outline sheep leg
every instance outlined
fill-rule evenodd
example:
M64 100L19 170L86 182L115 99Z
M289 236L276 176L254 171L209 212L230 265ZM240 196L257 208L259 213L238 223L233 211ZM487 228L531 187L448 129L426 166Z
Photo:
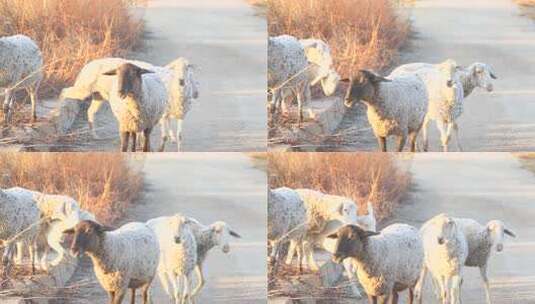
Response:
M296 240L290 240L285 263L286 265L290 265L292 264L293 256L295 255L297 246L298 245Z
M183 304L182 289L182 277L179 275L170 275L171 283L173 286L175 302L175 304Z
M35 263L36 253L35 248L36 244L34 243L33 242L30 246L29 251L30 261L31 263L32 275L35 275Z
M461 287L462 279L460 275L456 275L451 278L452 283L451 294L451 303L454 304L459 304L461 303L460 292Z
M379 148L380 151L383 152L387 152L387 150L386 137L377 137Z
M165 118L167 117L162 117L160 121L161 137L161 141L160 146L158 151L160 152L164 152L166 143L168 139L169 123L169 119Z
M126 294L126 290L125 289L121 289L119 290L114 292L114 295L112 304L120 304L122 303L124 298Z
M361 297L361 294L357 286L357 280L354 271L353 266L350 259L345 259L343 262L346 274L350 283L351 291L352 289L353 295L354 295L359 298Z
M130 304L135 304L135 296L136 290L135 288L131 288L131 299Z
M147 304L151 303L150 290L150 283L148 283L143 286L142 287L142 294L143 304Z
M418 132L411 132L409 135L410 148L410 152L416 152L416 143Z
M303 272L304 258L303 248L301 244L303 243L301 242L300 241L297 245L296 249L296 253L299 266L299 272L301 273Z
M89 126L92 136L95 140L100 138L97 133L95 127L95 122L97 113L98 113L104 104L105 101L101 99L93 97L93 98L87 111L88 122Z
M417 304L422 304L423 298L422 300L423 296L422 291L423 291L423 287L427 273L427 269L424 264L420 273L420 276L416 285L414 289L414 293L416 300Z
M24 243L20 241L16 243L16 254L14 259L15 263L15 264L20 265L23 263Z
M191 294L191 297L193 297L197 295L203 287L205 283L203 274L202 269L200 265L196 265L195 270L195 272L197 276L198 283L196 287L193 290Z
M62 245L61 244L61 235L51 234L50 233L47 237L47 242L49 247L53 249L57 252L57 257L50 263L53 265L57 265L63 260L64 256L64 249Z
M33 87L31 89L30 87L27 91L30 97L31 103L31 116L32 114L31 121L32 123L36 122L37 118L36 110L37 102L37 89Z
M456 143L458 151L461 152L463 151L463 149L461 145L459 135L459 131L458 124L455 122L453 122L453 127L455 138Z
M423 146L423 150L424 152L428 152L429 148L428 135L428 128L430 120L426 115L423 122L422 127Z
M377 296L374 296L368 295L368 303L371 304L377 304Z
M298 125L300 128L303 118L303 108L302 110L303 104L303 93L301 92L299 92L295 95L297 96L298 108Z
M398 142L397 140L398 146L398 152L402 152L406 142L406 135L401 135L399 136L398 137Z
M394 290L392 293L391 304L398 304L399 299L399 295L397 291Z
M152 131L152 128L148 128L143 131L144 137L143 152L150 152L150 135Z
M177 144L177 151L179 152L181 151L182 135L182 130L183 120L181 119L177 119L176 122L177 127L176 136L175 140ZM171 137L172 139L173 141L173 137Z
M444 121L440 120L436 120L437 128L438 128L441 135L441 141L443 149L443 152L448 152L448 148L449 138L450 140L448 133L447 128Z
M183 282L182 297L182 302L185 304L190 303L189 285L189 281L187 276L183 274L182 278Z
M482 278L485 291L486 295L487 304L491 304L491 299L490 286L487 273L487 265L483 265L485 266L480 267L480 273Z
M409 288L409 302L407 303L412 304L414 303L414 288Z
M160 280L162 287L167 295L168 295L170 299L173 295L169 289L169 282L168 278L167 273L166 273L162 271L158 271L158 276Z
M315 261L314 256L313 244L311 244L311 243L307 241L303 243L303 253L307 259L307 264L308 262L309 268L313 271L318 271L319 269L319 267Z
M48 271L48 260L49 246L45 246L45 247L43 250L43 255L42 255L40 260L41 268L46 271Z
M128 132L121 132L120 136L121 138L121 152L127 152L128 148L129 138L130 133Z
M132 142L131 152L136 152L137 144L137 133L135 132L131 132L131 136Z
M4 121L4 125L11 123L12 117L13 98L12 93L14 92L10 89L6 89L4 93L5 97L3 107Z

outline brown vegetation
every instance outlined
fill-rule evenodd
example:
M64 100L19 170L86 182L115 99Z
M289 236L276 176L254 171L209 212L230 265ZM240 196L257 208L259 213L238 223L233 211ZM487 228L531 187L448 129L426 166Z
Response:
M112 223L122 217L132 203L139 197L143 187L143 177L141 171L133 166L137 162L124 154L112 153L1 153L0 158L0 188L16 187L22 187L46 193L69 195L80 202L81 207L94 213L101 222Z
M410 175L398 166L394 156L388 154L370 153L269 153L268 158L269 186L273 188L285 186L292 188L309 188L331 194L349 197L359 204L359 210L366 210L366 203L369 199L373 202L376 215L379 219L383 219L391 215L395 207L408 189L410 182Z
M57 95L64 86L72 82L83 65L92 59L109 56L120 56L124 55L138 45L143 32L143 24L140 18L136 18L132 13L133 7L142 1L130 0L0 0L0 36L19 34L24 34L33 38L41 48L45 61L45 80L42 86L41 95Z
M267 0L268 27L270 36L288 34L301 38L308 38L312 37L324 40L330 45L334 58L336 68L343 76L362 68L381 70L387 67L396 59L398 51L407 39L409 32L409 21L400 16L398 11L399 1L384 0Z

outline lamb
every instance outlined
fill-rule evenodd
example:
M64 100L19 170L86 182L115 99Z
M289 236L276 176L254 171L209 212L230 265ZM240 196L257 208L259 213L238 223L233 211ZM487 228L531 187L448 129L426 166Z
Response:
M73 228L63 231L67 234L74 235L71 247L71 253L76 257L86 254L90 257L93 263L94 271L100 284L108 292L110 304L120 304L126 294L127 289L131 289L131 303L135 303L135 289L142 288L143 304L149 304L149 289L157 270L160 254L159 243L156 235L148 226L143 223L134 222L126 224L115 230L90 221L82 221Z
M428 96L425 84L420 77L413 75L389 76L385 78L366 70L361 70L355 76L341 81L349 83L344 102L346 107L351 108L355 101L361 100L367 107L368 120L378 141L380 151L387 152L386 138L392 135L397 137L398 151L402 152L408 135L411 153L416 151L416 140L428 109Z
M37 44L29 37L22 35L17 35L0 38L0 88L3 88L5 97L3 105L4 121L5 124L12 123L14 107L14 94L18 91L23 89L26 90L31 99L32 115L31 121L34 122L37 118L36 109L36 105L38 98L38 92L43 76L42 70L43 66L43 59L42 54Z
M182 122L191 107L191 103L193 99L197 99L199 95L198 84L194 77L193 71L194 67L187 59L180 57L164 67L155 66L145 62L118 58L105 58L94 60L84 66L78 75L74 85L63 90L61 97L63 99L85 100L92 97L91 103L88 112L88 123L94 138L99 138L94 125L97 114L104 104L104 102L110 98L110 93L113 83L113 78L102 76L102 73L118 67L122 64L129 63L155 72L164 82L167 89L168 99L168 106L160 122L162 130L162 143L169 136L173 142L181 138L181 134ZM168 127L171 118L177 118L177 132L176 136ZM180 141L177 142L180 152Z
M279 260L280 249L280 245L288 240L298 243L302 243L307 230L306 220L306 209L303 201L299 195L295 190L285 187L268 190L268 237L271 247L270 259L272 263ZM302 253L298 247L297 256L300 268L302 267Z
M0 189L0 242L4 250L2 261L4 268L4 275L8 273L15 251L15 246L22 248L22 244L27 244L30 249L30 257L32 268L32 273L35 273L35 254L36 242L39 232L40 212L38 207L33 199L18 195L12 191Z
M195 267L195 271L198 283L191 293L190 298L195 297L201 290L205 283L203 272L203 265L209 251L215 247L220 247L223 253L228 253L230 250L230 246L229 242L231 237L238 238L242 238L237 232L233 231L227 223L220 221L215 222L208 226L202 224L194 218L188 217L188 225L194 235L197 246L197 263Z
M161 283L165 291L168 295L171 301L177 303L187 303L189 294L189 278L197 263L197 245L194 237L188 225L188 220L179 213L173 216L161 217L149 220L146 224L152 229L157 236L160 248L160 257L158 267L158 274ZM171 283L173 291L169 289L169 283Z
M463 274L462 270L468 255L468 245L463 232L454 219L444 214L439 214L425 223L420 230L423 242L425 257L425 261L416 292L416 296L418 303L422 303L422 290L426 275L428 270L432 275L433 281L440 289L440 296L443 303L461 304L460 292Z
M380 303L389 303L390 296L393 303L398 303L398 292L409 289L409 303L413 303L414 295L414 289L418 281L424 258L423 244L417 229L405 224L393 224L385 228L379 233L365 230L355 225L345 225L327 237L337 240L333 261L341 264L345 259L349 259L357 271L357 276L368 296L369 303L377 303L378 298Z
M309 75L310 85L313 86L320 82L323 93L327 96L330 96L335 93L340 77L333 66L333 61L330 48L324 41L317 39L303 39L299 40L305 51L305 55L309 63L310 67Z
M143 146L143 152L150 152L150 135L154 126L160 121L168 105L168 97L165 85L158 75L152 71L142 68L130 63L125 63L117 68L104 73L103 75L110 76L116 76L111 92L109 101L114 115L118 121L121 140L121 151L125 152L128 150L129 138L132 137L132 152L136 152L136 137L138 132L143 132L144 141Z
M489 282L487 274L488 264L492 251L495 247L496 252L502 252L504 247L503 243L505 236L516 237L515 233L506 227L502 221L498 220L491 220L484 226L472 219L464 218L454 218L455 223L458 225L463 232L468 245L468 255L465 262L465 266L479 268L485 290L487 303L491 304L491 296Z

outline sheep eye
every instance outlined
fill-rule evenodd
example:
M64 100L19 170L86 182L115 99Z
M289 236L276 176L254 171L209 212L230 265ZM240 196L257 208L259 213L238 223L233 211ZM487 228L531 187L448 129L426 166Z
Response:
M180 79L179 81L179 85L182 86L186 85L185 84L185 80L184 79Z

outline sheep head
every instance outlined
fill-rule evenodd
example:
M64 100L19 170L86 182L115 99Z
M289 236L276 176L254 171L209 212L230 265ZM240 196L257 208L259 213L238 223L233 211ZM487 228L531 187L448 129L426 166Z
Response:
M73 228L68 229L63 232L65 234L74 236L72 242L70 249L73 256L77 257L82 255L86 252L92 253L96 253L100 251L102 246L102 242L105 232L113 230L113 229L99 224L95 222L91 221L82 221Z
M220 247L223 253L228 253L230 250L230 244L229 244L231 237L237 238L241 238L241 236L230 228L228 224L219 220L218 222L213 223L210 227L215 238L216 245Z
M342 79L341 82L349 83L345 96L344 105L349 108L353 107L355 101L364 100L371 103L373 100L377 90L378 90L378 85L382 82L392 82L390 80L378 75L373 72L366 70L360 70L358 73L350 78Z
M486 226L487 232L491 239L493 246L496 245L496 251L499 252L503 251L504 245L503 246L504 240L506 235L513 237L517 237L514 232L506 228L504 222L497 220L493 220L488 222Z
M110 76L117 76L118 88L118 92L120 97L124 99L128 97L136 98L136 97L140 96L142 85L142 74L154 73L155 72L142 68L130 63L126 63L121 65L117 68L107 72L103 73L103 75Z
M484 63L476 62L469 67L470 75L474 84L478 87L485 89L489 92L493 92L493 85L492 80L497 78L491 66Z
M380 233L365 230L355 225L345 225L339 229L334 233L327 236L327 238L336 239L335 252L333 256L333 261L336 263L342 263L345 258L352 257L357 257L361 255L364 249L364 245L369 237L374 236Z

